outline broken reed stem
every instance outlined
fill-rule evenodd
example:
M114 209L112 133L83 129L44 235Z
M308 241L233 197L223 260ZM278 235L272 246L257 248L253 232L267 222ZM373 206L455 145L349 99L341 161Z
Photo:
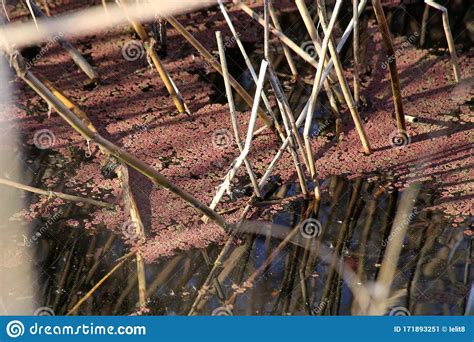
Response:
M76 65L94 82L98 80L99 76L95 70L87 61L75 47L66 39L61 35L49 38L57 40L61 47L65 49L68 53ZM34 2L36 1L31 0L28 4L28 6L33 15L43 18L48 21L49 15L44 14L39 6Z
M292 74L294 79L298 78L298 72L297 68L290 51L288 47L280 40L279 40L282 46L283 52L287 61ZM272 0L265 0L268 4L268 11L272 20L274 27L278 30L282 32L283 32L282 28L279 22L278 17L274 9L273 5ZM270 62L268 54L264 57Z
M396 57L388 26L380 0L372 0L373 7L382 37L388 60L392 92L397 124L399 131L406 131L406 125L403 108L399 77L396 61Z
M113 208L117 207L113 204L95 200L93 199L76 196L54 191L40 189L2 178L0 178L0 184L16 188L22 190L50 197L54 197L63 199L68 201L75 202L80 202L85 203L104 208Z
M314 22L304 1L305 0L295 0L296 4L311 39L313 43L315 50L318 54L318 58L324 58L324 65L325 67L328 63L327 55L322 56L322 49ZM331 107L336 118L336 134L339 135L341 131L341 120L338 107L334 97L334 95L329 82L327 78L323 81L323 85L330 103ZM340 97L342 103L342 95L338 94L338 98Z
M191 44L216 71L223 75L222 67L200 42L191 34L187 31L185 27L180 24L175 18L170 16L166 18L169 23ZM230 81L232 86L250 107L254 106L253 105L253 99L241 85L231 76L229 76ZM271 121L261 109L259 109L258 114L267 127L273 130L274 126L273 122Z
M283 105L283 108L289 121L293 135L296 140L297 145L300 152L303 158L305 164L309 171L309 163L304 152L304 145L301 137L299 133L293 113L290 105L275 71L272 66L270 69L270 82L274 88L275 96L280 99Z
M449 23L449 18L447 8L440 5L430 0L425 0L425 4L434 7L442 12L442 20L445 33L451 58L451 60L454 76L457 83L461 80L461 74L459 66L458 59L455 48L454 42L451 31Z
M139 239L138 243L137 262L137 274L139 290L139 302L142 307L146 305L146 286L144 261L140 251L140 247L145 241L144 229L137 205L129 186L128 168L124 163L120 163L117 170L117 174L122 188L123 200L125 206L124 210L128 213L136 230L136 235ZM68 98L58 90L47 80L43 80L43 81L50 91L87 126L92 132L97 133L96 129L90 121L87 115L75 104ZM107 150L100 146L101 151L105 154L107 154Z
M337 0L333 10L331 19L329 24L329 28L324 30L325 34L323 41L319 60L311 95L308 101L309 105L303 134L308 162L309 162L311 176L316 185L317 181L316 165L314 160L310 137L309 135L316 106L317 99L319 94L320 88L322 72L324 67L324 61L326 54L332 31L334 27L338 13L340 9L342 2L341 0ZM320 194L319 191L319 187L315 187L315 197L319 198ZM317 2L318 8L318 12L322 12L320 1Z
M126 207L126 211L128 211L135 230L135 235L139 238L136 256L139 300L140 307L145 307L147 302L146 299L146 288L145 265L140 248L146 240L144 232L144 228L136 202L129 186L129 176L128 167L122 163L117 172L122 184L123 196Z
M228 25L239 48L244 58L247 67L250 72L256 86L258 82L258 77L252 64L239 37L239 35L236 30L221 0L218 1L222 13ZM282 134L281 129L277 120L267 97L264 90L262 90L262 99L268 112L273 120L275 128L281 137ZM259 132L260 130L257 130L254 135L255 137Z
M392 284L397 267L399 258L405 237L410 221L409 216L412 212L415 203L421 188L421 183L414 183L407 189L403 193L393 222L391 231L388 238L388 242L375 286L378 290L374 297L374 301L368 313L370 315L383 315L386 311L386 303L390 293Z
M12 65L18 76L22 79L39 95L49 104L54 107L63 119L86 139L93 141L104 148L109 153L147 177L151 180L172 192L202 212L225 230L230 227L223 217L219 215L213 210L198 200L193 196L184 190L178 187L151 166L136 158L124 150L104 138L99 134L92 131L71 111L60 101L51 92L39 79L26 69L24 61L18 52L11 54Z
M322 47L320 44L316 28L304 0L296 0L296 4L311 39L313 43L314 47L319 59L324 59L324 66L328 65L327 58L327 53L322 54ZM336 134L339 138L341 131L341 120L338 107L332 90L329 81L326 79L322 82L327 96L329 100L332 110L336 120L335 124L336 128ZM313 83L314 86L314 80Z
M68 316L76 312L79 308L87 299L91 297L94 292L116 271L124 264L127 259L136 254L132 251L123 256L120 260L103 278L99 280L100 281L80 299L66 314L66 316Z
M353 21L354 25L353 32L353 46L354 64L353 68L354 86L354 97L355 105L359 107L360 99L360 92L359 69L359 30L357 10L358 6L358 0L353 0Z
M295 134L294 127L290 127L290 122L289 124L291 114L288 110L289 106L280 83L273 71L270 64L269 72L270 76L270 82L275 94L279 106L287 136L289 139L289 151L294 161L298 178L303 195L307 197L308 193L306 181L296 149L297 143L296 145L295 141L299 135L297 129ZM302 150L302 143L300 138L300 146L301 150ZM304 151L300 152L302 152L304 156Z
M317 68L317 64L314 58L304 51L299 45L294 42L282 32L270 24L268 30L277 37L281 41L307 62ZM265 27L265 20L261 16L239 0L233 0L233 3L251 17L264 27Z
M226 175L223 183L219 185L218 190L211 203L209 208L214 209L217 205L224 194L229 188L230 184L236 173L249 153L253 137L254 130L257 117L258 110L266 72L268 64L265 60L262 60L257 87L248 126L248 129L245 143L243 149L238 157L233 164L232 167Z
M231 118L232 125L236 142L238 147L241 154L243 150L240 134L239 124L238 124L234 100L233 97L232 90L229 78L229 74L225 54L225 50L221 32L217 30L216 36L220 58L221 65L223 70L223 75L226 93L228 101ZM244 161L247 171L257 197L261 197L259 187L254 173L251 165L247 158L245 158Z
M131 24L143 43L143 44L148 55L152 61L160 76L177 109L178 109L179 113L187 112L182 97L179 95L177 90L169 75L161 61L155 49L155 40L149 37L142 24L136 20L130 19ZM126 11L127 11L125 3L121 0L116 0L116 3L122 7Z
M353 97L348 85L347 81L344 75L342 64L339 58L338 53L333 40L330 37L329 42L329 49L334 65L339 82L343 92L344 98L346 102L350 112L356 128L357 132L362 143L365 154L368 155L372 153L372 151L360 117L356 106L355 106ZM317 12L320 17L320 22L326 35L327 30L325 10ZM324 0L321 0L321 1L324 6ZM331 35L331 32L328 33Z

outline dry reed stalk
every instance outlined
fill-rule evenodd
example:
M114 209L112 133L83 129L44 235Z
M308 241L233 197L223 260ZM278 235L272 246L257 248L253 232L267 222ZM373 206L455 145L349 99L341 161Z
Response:
M317 68L317 64L314 58L304 51L299 45L294 42L289 38L282 32L270 24L268 27L269 32L277 36L280 41L286 45L307 62ZM265 20L258 14L249 7L241 2L240 0L233 0L233 3L251 17L264 27L265 27Z
M178 187L161 174L156 169L136 158L124 150L104 138L99 134L92 131L66 106L33 74L25 68L25 63L19 52L14 53L10 53L11 57L12 65L18 76L22 79L39 95L49 104L55 109L66 122L86 139L94 142L103 147L107 152L133 168L151 180L172 192L202 212L224 229L227 230L229 226L223 217L219 215L213 210L182 189Z
M296 141L299 150L303 158L305 164L309 171L309 163L304 152L304 145L295 120L291 107L282 87L278 79L277 74L272 67L270 70L270 79L272 86L275 85L274 90L277 99L280 99L290 124L292 133Z
M137 205L129 186L128 168L124 163L120 163L116 171L121 185L125 212L127 211L136 230L136 236L139 237L139 243L137 255L137 273L139 288L139 301L141 306L146 306L146 299L145 295L146 291L145 270L144 262L140 251L140 247L145 241L144 229ZM85 112L84 112L74 103L67 97L58 90L48 81L44 80L44 83L52 93L86 125L92 132L97 133L96 129L91 122ZM107 154L107 150L100 146L102 153Z
M258 81L257 87L249 121L247 135L243 149L240 154L233 164L231 168L225 177L224 181L218 188L218 190L211 203L209 207L213 210L215 208L226 191L228 191L230 184L236 173L249 153L253 137L254 130L257 117L258 110L266 72L268 64L265 60L262 60Z
M399 131L406 131L406 125L403 108L399 77L396 61L395 53L389 29L380 0L372 0L373 7L382 37L388 60L392 92L397 124Z
M159 30L160 44L160 49L162 53L166 54L167 52L167 30L166 26L167 22L166 19L158 17Z
M94 82L99 79L99 75L95 70L87 61L75 47L66 39L61 35L56 35L54 39L57 40L61 47L66 50L76 65ZM47 15L44 14L39 6L33 1L27 1L28 7L32 15L42 18L45 18L46 22L48 22L49 14ZM44 22L45 21L40 21L40 27ZM53 37L49 38L53 40Z
M351 33L353 29L353 25L354 23L353 18L352 18L345 30L337 45L336 51L339 54L350 36ZM324 70L322 78L324 81L331 71L333 66L334 66L334 62L331 58L327 66ZM366 4L367 4L367 0L361 0L358 7L358 11L357 13L358 17L360 17L365 8Z
M191 34L187 31L185 27L180 24L175 18L170 16L166 18L169 23L193 46L216 71L223 75L222 67L199 41ZM229 78L232 86L250 107L254 106L253 105L253 99L241 85L231 76ZM258 114L267 127L273 129L274 125L271 120L267 117L263 111L259 109Z
M359 63L360 65L359 56L359 34L358 15L357 11L358 5L358 0L353 0L353 21L354 25L353 32L353 46L354 64L353 68L354 86L354 97L355 105L358 106L360 102L360 92L359 69Z
M80 202L85 203L104 208L115 208L115 205L113 204L88 198L81 197L54 191L40 189L2 178L0 178L0 184L6 185L12 187L26 191L43 195L53 198L54 197L63 199L68 201L75 202Z
M226 93L228 101L231 118L231 121L234 133L234 136L240 152L241 154L243 150L243 146L241 141L239 125L237 119L235 105L233 97L232 90L229 78L229 74L225 54L225 50L221 32L217 30L216 36L220 58L221 65L223 70L223 75L225 86ZM257 197L261 196L257 180L252 168L251 164L247 158L245 158L244 161L248 174L254 189L254 191Z
M451 58L451 61L454 75L456 82L460 82L461 78L461 74L453 38L450 27L449 22L449 18L447 8L441 5L430 0L425 0L425 4L426 4L442 12L442 18L443 26L445 33Z
M326 53L324 56L321 55L322 51L322 47L319 41L317 30L311 17L308 8L303 0L296 0L296 4L310 37L312 41L319 58L324 58L324 67L328 64ZM338 107L332 90L329 82L326 78L323 82L323 85L331 106L334 115L336 119L336 135L339 136L341 132L341 120ZM312 84L315 82L311 82L311 86Z
M126 211L128 211L135 230L135 234L139 239L137 248L136 259L137 275L138 283L139 303L142 308L146 306L146 286L145 265L141 251L141 247L146 240L144 231L144 227L141 219L137 204L129 186L129 179L128 166L121 164L117 172L118 176L121 181L124 201L126 204Z
M247 67L250 72L256 86L258 82L258 77L252 64L239 37L239 35L236 30L221 0L218 1L222 13L228 25L239 48L244 58ZM264 90L262 90L262 99L265 105L266 110L270 115L273 120L275 127L277 131L281 137L281 129L269 102ZM254 136L256 136L260 133L260 129L255 131ZM261 128L265 129L265 126Z
M297 68L290 51L286 45L280 41L285 57L287 60L290 69L294 79L298 78L298 72ZM273 4L271 0L265 0L268 4L267 3L269 13L275 28L280 31L283 32L282 28L278 20L278 18L273 6ZM269 62L270 62L267 55L266 57Z
M296 142L299 136L299 133L296 128L296 135L295 132L294 126L290 126L290 115L292 118L292 114L289 110L289 106L280 83L277 78L273 71L271 65L269 69L270 78L270 82L274 91L281 112L284 125L287 135L289 139L289 151L294 161L296 169L298 179L302 192L305 197L308 195L308 191L304 173L301 166L296 149L297 144ZM302 144L299 148L302 150ZM304 154L304 151L300 151ZM300 138L300 143L302 143ZM294 117L293 120L294 123Z
M155 49L155 40L149 37L142 24L136 20L130 19L130 23L142 41L146 51L157 71L173 101L180 114L181 113L187 112L185 107L184 102L182 97L177 90L176 86L172 80L163 64L160 59ZM127 11L127 7L122 0L116 0L117 3L123 7L124 11L128 12Z
M83 296L66 314L66 316L68 316L76 312L79 308L104 282L116 271L132 256L136 254L135 253L134 251L128 253L119 259L120 260L103 278L99 280L96 285Z
M264 0L264 27L264 57L267 61L268 63L269 59L269 0Z
M430 6L429 5L425 3L425 5L422 18L420 37L420 42L419 40L420 47L424 48L422 47L425 45L426 37L427 22L429 17Z
M339 59L338 52L332 39L329 39L329 49L334 65L338 79L342 89L344 97L348 107L355 125L357 132L362 143L365 154L370 155L372 151L367 137L360 117L358 111L356 107L346 79L343 72L342 64ZM320 22L326 35L327 34L331 35L326 24L325 11L323 7L324 5L324 0L321 0L322 4L322 10L317 12L320 18Z
M387 246L380 269L375 286L378 292L374 293L373 302L368 310L368 315L381 315L385 314L387 309L386 305L390 294L392 284L397 267L400 254L410 220L409 218L421 188L421 183L414 183L409 188L404 191L394 219Z
M314 160L310 137L309 135L316 106L317 99L319 94L322 74L324 66L324 62L332 31L336 22L337 16L343 0L337 0L333 10L331 19L327 31L325 28L325 35L322 44L320 56L314 82L312 89L311 95L308 101L309 105L304 128L303 134L308 162L309 162L311 177L313 181L317 185L317 178L316 165ZM320 195L318 187L315 187L315 195L317 199ZM318 2L318 10L320 13L322 5Z

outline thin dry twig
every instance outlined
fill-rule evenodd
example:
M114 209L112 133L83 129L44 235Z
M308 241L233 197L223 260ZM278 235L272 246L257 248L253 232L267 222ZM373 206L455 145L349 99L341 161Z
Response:
M396 57L387 22L385 16L380 0L372 0L372 3L383 41L387 53L390 75L392 92L398 129L403 132L406 131L406 125L403 108L399 77L396 61Z
M12 187L50 197L55 197L74 202L80 202L89 204L105 208L113 208L117 207L113 204L88 198L81 197L54 191L40 189L2 178L0 178L0 184L6 185Z
M243 146L241 141L240 132L236 112L234 100L233 98L226 58L225 56L224 45L221 32L217 30L216 36L220 58L221 65L223 70L223 76L225 85L226 95L228 100L229 108L231 116L231 121L233 129L236 142L241 153L243 150ZM244 160L244 161L249 177L254 188L254 191L257 197L260 197L260 192L256 178L251 165L247 157Z

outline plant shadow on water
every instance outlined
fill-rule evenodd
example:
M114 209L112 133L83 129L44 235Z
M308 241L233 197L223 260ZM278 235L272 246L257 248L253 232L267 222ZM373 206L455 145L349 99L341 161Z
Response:
M374 285L386 248L391 242L391 230L401 194L382 181L370 183L361 178L350 180L334 176L324 183L326 190L316 211L313 203L298 196L298 188L294 183L274 188L260 205L260 211L283 200L278 208L270 211L270 219L266 221L248 221L241 225L215 274L214 282L208 287L202 287L211 270L205 256L214 261L224 247L213 245L204 250L189 250L146 266L147 294L147 310L138 309L138 291L135 261L131 258L107 279L78 310L75 314L124 315L139 313L159 315L186 315L192 310L193 314L204 315L216 314L251 315L345 315L356 314L353 291L358 286L370 290ZM438 315L459 315L464 313L472 275L471 267L472 239L459 228L453 229L438 213L422 209L433 202L435 196L422 190L409 217L409 226L398 261L396 273L391 289L387 314ZM45 299L39 306L51 308L58 315L64 314L114 267L127 249L115 234L105 229L88 231L79 227L72 229L59 221L52 224L41 239L33 245L39 256L36 263L39 276L36 297ZM344 276L344 267L352 275ZM267 260L272 255L271 263Z

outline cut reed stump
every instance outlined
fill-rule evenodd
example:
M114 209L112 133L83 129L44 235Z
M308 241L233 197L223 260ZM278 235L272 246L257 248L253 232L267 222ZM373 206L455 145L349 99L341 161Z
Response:
M403 108L400 84L398 70L396 62L396 57L389 29L383 9L380 0L372 0L372 3L378 24L381 33L387 56L387 60L389 67L391 83L391 86L395 110L397 125L399 131L406 132L406 125Z

